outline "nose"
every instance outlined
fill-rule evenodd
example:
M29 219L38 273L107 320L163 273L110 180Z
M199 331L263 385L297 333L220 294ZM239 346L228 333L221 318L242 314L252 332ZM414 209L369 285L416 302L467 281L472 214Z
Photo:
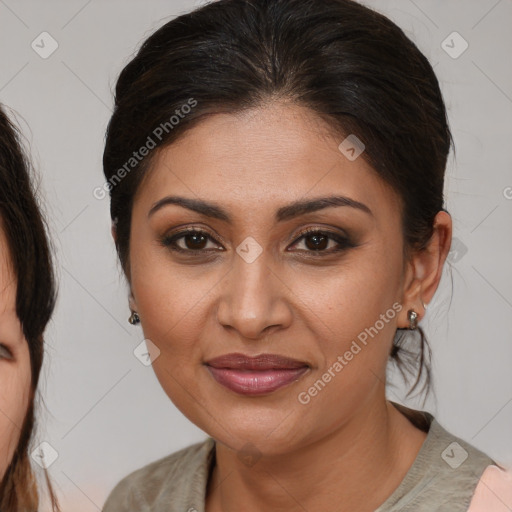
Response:
M236 330L243 338L257 340L269 335L271 331L286 328L291 324L292 312L289 300L290 288L269 264L264 251L256 260L249 263L237 255L235 256L232 269L225 277L221 290L221 296L217 311L218 322L224 327Z

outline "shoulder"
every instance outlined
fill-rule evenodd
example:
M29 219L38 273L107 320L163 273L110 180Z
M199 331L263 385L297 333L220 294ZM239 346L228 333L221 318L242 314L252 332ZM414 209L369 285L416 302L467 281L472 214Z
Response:
M160 502L173 496L172 503L180 501L187 503L193 501L204 488L207 481L209 464L213 455L215 442L211 437L206 440L189 446L134 471L126 476L117 484L108 497L103 508L103 512L131 512L135 510L142 512L157 511Z
M487 467L495 463L488 455L466 441L446 430L434 419L431 425L429 464L431 469L431 484L425 491L424 497L440 506L452 506L452 510L467 510L479 480Z
M444 428L430 413L420 411L416 416L421 416L424 429L428 432L425 440L413 464L399 486L387 501L379 508L377 512L395 512L399 510L403 512L429 512L433 510L450 510L450 512L467 512L476 487L486 468L495 463L489 456L472 445ZM417 418L410 419L420 428ZM491 508L484 511L493 512Z
M488 466L483 473L476 487L468 512L509 512L512 508L512 470L503 468L494 464Z

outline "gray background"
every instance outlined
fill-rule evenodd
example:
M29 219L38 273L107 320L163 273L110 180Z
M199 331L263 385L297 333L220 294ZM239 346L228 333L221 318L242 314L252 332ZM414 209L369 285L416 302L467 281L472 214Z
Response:
M46 440L59 455L49 468L66 511L89 512L99 511L111 487L131 470L203 438L205 434L184 418L163 393L150 367L143 366L132 353L143 338L142 331L128 324L127 294L110 237L108 199L95 200L92 189L103 184L101 165L103 137L112 102L112 88L118 73L144 38L165 21L202 3L190 1L73 1L0 0L0 101L15 110L27 136L44 193L59 264L60 296L56 313L48 331L48 353L41 381L44 400L36 444ZM512 466L512 270L512 173L510 144L512 140L511 0L450 1L375 0L364 2L391 17L412 38L434 65L444 93L457 150L457 160L450 156L446 187L447 207L453 217L456 248L451 254L453 289L448 268L423 324L433 347L435 395L425 406L448 429L490 454L505 465ZM443 51L442 42L456 30L470 45L457 59ZM45 30L60 46L45 60L30 45ZM401 400L404 394L401 385L389 390L390 399ZM461 40L448 41L455 52L461 49Z

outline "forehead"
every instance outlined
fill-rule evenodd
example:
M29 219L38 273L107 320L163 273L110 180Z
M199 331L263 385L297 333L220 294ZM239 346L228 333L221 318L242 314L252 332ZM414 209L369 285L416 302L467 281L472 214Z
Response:
M364 203L372 203L374 207L395 209L396 199L394 192L362 157L351 161L337 148L344 138L329 125L310 110L296 105L284 104L271 104L236 114L216 114L207 117L172 144L160 150L153 160L149 174L138 191L137 197L148 205L168 193L174 192L193 197L207 198L237 208L275 208L276 203L285 204L296 199L332 194L338 192Z

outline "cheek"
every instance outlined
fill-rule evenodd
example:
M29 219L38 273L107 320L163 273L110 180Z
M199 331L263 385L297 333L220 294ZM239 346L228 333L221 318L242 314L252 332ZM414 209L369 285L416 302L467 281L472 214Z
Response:
M192 347L193 342L197 339L204 328L211 299L210 291L215 292L215 285L221 277L220 273L207 265L179 265L172 261L164 249L152 247L149 251L141 250L145 243L133 244L130 256L131 266L131 286L136 302L136 308L141 318L145 336L153 341L161 351L179 351L179 347ZM179 346L174 342L179 340Z
M332 345L341 344L340 350L352 340L359 338L363 343L369 329L376 336L373 328L377 323L378 336L388 340L392 337L396 328L397 302L400 298L401 262L399 251L386 246L382 240L373 240L351 252L337 267L327 267L323 272L295 270L294 275L285 276L294 296L298 298L296 302L303 314L310 322L309 328L317 333L317 340L326 340L326 351L332 355Z
M177 339L181 347L191 347L202 331L207 318L207 313L211 299L208 294L210 279L206 276L195 279L189 278L180 272L166 272L165 268L158 271L150 270L133 276L132 287L137 303L137 309L141 318L145 336L153 341L162 350L173 350L175 343L166 343Z
M23 365L15 365L9 362L0 361L0 478L3 476L12 458L20 437L22 427L27 410L30 391L30 369L28 361L27 363L28 369Z
M383 384L390 351L396 330L398 314L402 309L400 302L401 261L399 251L384 250L382 244L375 245L346 260L345 266L321 279L313 279L305 273L300 279L302 290L301 301L311 313L305 316L311 320L309 329L313 331L323 357L322 364L301 386L298 401L307 409L311 407L324 411L323 417L339 417L343 408L348 413L377 387Z
M172 266L168 262L147 259L138 259L135 271L131 272L132 281L131 285L140 317L145 339L149 339L157 348L153 351L157 357L153 359L153 369L164 390L176 404L182 394L187 394L183 387L188 388L196 382L197 372L203 371L201 361L204 356L200 340L207 337L209 320L211 316L211 297L209 293L218 279L215 272L200 271L197 267L193 270L184 267Z
M338 342L340 349L358 337L363 343L365 336L373 338L375 323L380 337L391 339L396 321L392 306L399 296L400 268L399 250L392 250L381 241L368 242L368 246L355 251L340 263L322 269L304 266L284 265L279 270L280 278L286 285L283 299L289 302L298 321L306 324L306 328L315 334L318 344L325 340L324 352L332 357L333 351L333 342ZM206 330L215 322L214 308L226 269L222 267L193 265L189 266L172 264L163 251L139 251L135 248L130 256L132 264L131 283L144 330L144 335L159 347L161 352L173 357L175 362L187 356L189 366L195 351L199 354L198 339L204 338ZM380 319L382 314L386 315L385 324Z

